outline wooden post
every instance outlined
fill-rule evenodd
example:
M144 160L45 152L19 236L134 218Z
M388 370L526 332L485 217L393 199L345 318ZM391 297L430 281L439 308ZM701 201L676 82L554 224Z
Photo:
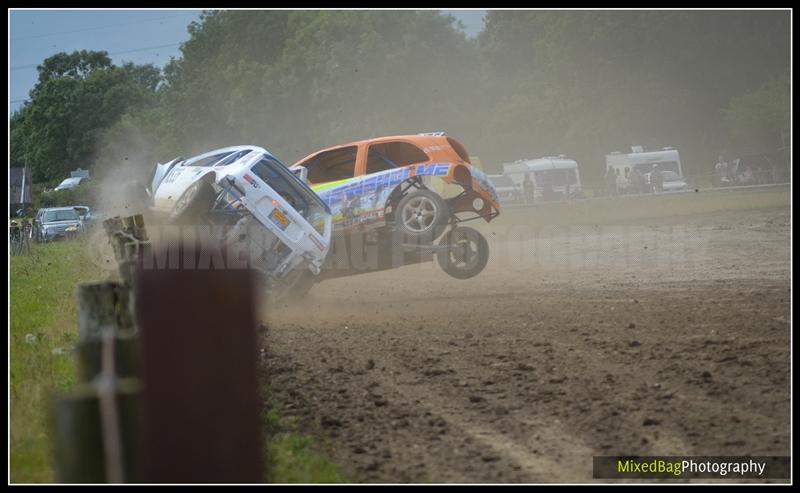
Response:
M261 417L256 370L256 323L252 272L242 269L216 270L187 268L184 260L179 269L160 270L139 265L136 275L135 298L142 348L144 481L159 483L255 483L264 481ZM187 256L197 265L197 249L185 248L180 257L185 260Z
M111 243L118 263L118 270L121 282L125 285L132 286L133 282L133 267L140 255L150 253L150 243L142 215L136 215L122 218L118 217L110 218L103 222L104 227Z
M79 285L77 294L79 326L78 362L80 383L68 394L57 398L53 406L55 465L57 480L70 483L128 482L261 483L264 465L256 368L255 308L252 273L247 270L194 270L184 261L180 270L144 269L142 260L152 249L141 215L124 218L113 218L103 222L117 258L121 282L104 282ZM191 255L197 266L197 255L208 254L209 249L183 249L181 258ZM139 342L144 350L139 356Z
M124 333L133 331L133 322L131 308L129 304L130 288L116 282L97 282L78 285L77 291L78 331L80 341L100 340L103 327L111 327L115 332Z
M113 247L118 264L121 282L99 282L79 285L77 289L78 329L79 341L76 349L79 384L68 394L56 397L53 410L55 466L57 480L68 483L135 482L141 479L140 454L140 415L138 411L140 388L138 377L138 342L135 333L132 305L133 266L136 259L149 248L148 238L141 215L127 218L111 218L103 223Z

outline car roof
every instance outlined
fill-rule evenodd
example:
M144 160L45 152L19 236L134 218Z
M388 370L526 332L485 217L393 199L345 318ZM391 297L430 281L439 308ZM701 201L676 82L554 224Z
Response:
M251 145L238 145L236 146L232 146L211 150L198 155L194 155L182 160L183 163L199 161L204 158L224 153L232 153L244 150L249 150L264 153L273 158L279 160L273 154L264 148Z
M358 146L364 144L375 144L400 140L413 142L423 147L431 145L444 143L449 145L448 138L446 135L414 134L406 134L404 135L397 135L380 137L355 141L320 149L298 160L295 164L305 161L318 154L329 151L354 146Z
M39 210L46 211L67 210L74 210L74 207L81 207L79 206L69 206L65 207L59 207L43 208Z

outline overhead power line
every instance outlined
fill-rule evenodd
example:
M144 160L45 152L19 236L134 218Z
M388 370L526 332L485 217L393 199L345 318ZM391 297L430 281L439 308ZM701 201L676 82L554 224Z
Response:
M170 19L181 17L196 16L197 14L194 13L190 14L182 14L157 18L147 19L140 19L119 23L81 29L37 35L16 37L12 37L10 41L24 40L71 34L75 33L112 28L126 25Z
M111 53L108 53L108 56L112 56L117 55L137 52L146 51L169 47L177 46L182 43L172 43L163 45L148 47L139 48ZM41 64L36 64L32 64L13 67L9 70L19 70L35 68Z

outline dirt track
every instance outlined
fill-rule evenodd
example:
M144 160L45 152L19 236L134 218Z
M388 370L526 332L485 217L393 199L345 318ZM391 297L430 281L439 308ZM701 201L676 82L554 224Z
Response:
M275 310L269 320L265 343L274 401L284 416L297 416L353 482L591 482L592 455L789 455L790 323L789 210L785 207L569 227L524 228L524 213L482 228L491 241L492 259L483 274L466 282L450 279L432 263L329 281L316 286L303 308Z

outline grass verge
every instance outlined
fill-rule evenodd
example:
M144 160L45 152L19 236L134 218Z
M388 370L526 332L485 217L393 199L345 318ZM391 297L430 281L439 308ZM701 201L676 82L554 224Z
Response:
M297 423L294 419L280 417L276 411L272 410L265 417L265 427L270 441L266 444L268 461L267 474L267 482L274 483L346 483L347 480L337 465L333 463L317 450L314 441L311 437L298 432Z
M75 290L78 283L104 279L106 273L90 261L84 238L71 241L32 245L31 254L11 257L9 268L10 283L9 378L10 408L10 481L16 483L53 482L49 423L48 418L49 400L54 392L67 390L74 381L74 364L71 350L77 339L77 317L75 299Z
M75 382L75 365L72 349L77 341L77 318L75 291L78 283L98 281L108 277L108 273L90 260L87 237L70 241L32 245L31 254L10 257L9 274L10 279L9 382L10 404L10 483L45 483L54 481L49 416L50 400L54 393L68 391ZM266 436L271 437L267 445L267 480L276 483L340 483L346 481L337 466L316 451L313 439L298 432L296 421L280 418L274 411L265 415Z

